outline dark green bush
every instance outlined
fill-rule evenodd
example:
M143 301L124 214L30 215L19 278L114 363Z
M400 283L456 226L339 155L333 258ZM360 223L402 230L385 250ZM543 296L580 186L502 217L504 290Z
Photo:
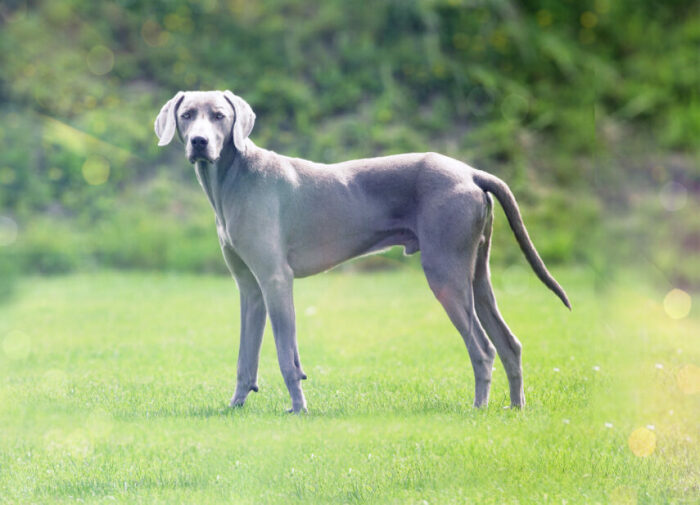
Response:
M629 213L630 193L647 191L654 165L645 160L697 153L700 130L700 5L697 1L607 0L576 2L541 0L478 2L463 0L380 0L369 6L345 0L278 0L214 2L179 0L91 2L86 0L10 2L0 8L0 143L0 206L24 221L27 232L18 245L21 267L32 271L60 272L87 265L219 271L224 269L206 205L177 148L158 149L151 124L161 105L179 89L230 88L249 100L258 116L252 139L264 147L325 162L405 151L437 150L503 176L517 191L529 226L546 260L601 262L599 241L610 219L600 219L608 205ZM110 167L106 184L88 185L83 172L87 162ZM163 201L183 196L192 199L183 215ZM141 190L166 177L172 187L158 193ZM493 252L497 260L514 261L514 253ZM697 185L700 175L689 172L684 180ZM529 187L558 188L551 192L526 192ZM639 222L640 230L623 230L631 236L649 231Z

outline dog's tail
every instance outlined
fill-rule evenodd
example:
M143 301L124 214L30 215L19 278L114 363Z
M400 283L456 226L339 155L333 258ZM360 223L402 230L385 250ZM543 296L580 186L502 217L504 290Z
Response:
M560 298L567 308L571 309L570 303L564 290L549 272L534 246L525 227L515 198L507 184L498 178L486 172L474 170L473 181L483 190L492 193L498 200L503 208L518 243L526 258L539 279Z

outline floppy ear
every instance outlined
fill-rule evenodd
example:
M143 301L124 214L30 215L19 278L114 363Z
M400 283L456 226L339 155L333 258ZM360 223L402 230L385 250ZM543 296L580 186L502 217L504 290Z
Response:
M158 146L164 146L170 143L173 137L177 127L176 118L177 109L185 95L184 91L180 91L163 106L154 123L155 132L159 139Z
M246 140L249 136L253 128L256 116L248 103L244 100L227 89L224 93L224 95L234 109L235 115L232 131L233 142L238 151L245 152Z

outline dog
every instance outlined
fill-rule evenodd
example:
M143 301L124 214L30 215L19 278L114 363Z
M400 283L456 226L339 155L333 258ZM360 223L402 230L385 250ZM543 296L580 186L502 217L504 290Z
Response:
M482 407L488 404L493 362L497 351L509 380L511 407L518 408L525 406L520 343L499 314L491 283L488 263L492 226L492 194L501 203L516 239L537 277L571 309L566 293L548 271L528 235L512 192L501 179L438 153L412 153L325 164L284 156L256 146L249 138L256 117L248 102L228 90L224 91L180 91L162 107L154 123L160 147L169 144L176 134L184 144L186 155L214 211L217 232L224 259L239 288L241 320L236 389L229 405L242 407L250 391L258 392L257 375L262 336L267 315L271 321L280 369L292 400L291 413L306 412L307 406L300 382L306 378L298 352L293 299L293 279L323 272L347 260L395 246L403 246L407 255L421 251L421 264L430 287L465 342L475 375L474 407Z

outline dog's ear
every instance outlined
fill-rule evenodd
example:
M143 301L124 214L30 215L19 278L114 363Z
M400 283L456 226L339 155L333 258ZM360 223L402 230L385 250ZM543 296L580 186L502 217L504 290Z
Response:
M155 121L154 126L155 132L159 139L158 146L164 146L170 143L174 135L177 128L177 110L184 97L185 93L180 91L163 106Z
M234 109L235 115L232 131L233 142L237 150L241 152L245 152L246 140L249 136L254 126L256 116L248 103L244 100L227 89L224 93L224 95Z

